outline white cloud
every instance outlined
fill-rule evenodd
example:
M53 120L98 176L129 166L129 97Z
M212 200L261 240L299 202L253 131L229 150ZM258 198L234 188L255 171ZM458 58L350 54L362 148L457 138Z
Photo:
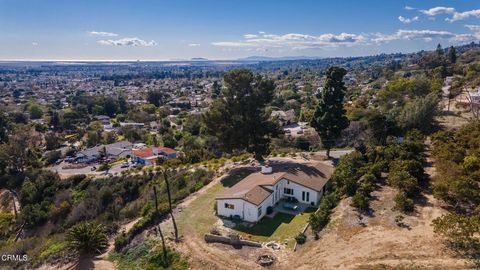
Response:
M118 36L118 34L110 32L93 31L90 31L87 33L93 36L110 37L114 37Z
M137 46L148 47L155 46L158 44L153 40L148 42L144 40L134 37L132 38L123 38L115 40L110 39L108 40L99 40L98 43L102 45L117 46Z
M270 34L259 32L259 34L245 34L243 40L235 41L228 41L214 42L211 44L218 47L231 48L235 47L240 48L264 48L262 49L271 48L286 48L299 50L303 49L316 48L344 46L350 46L362 43L367 39L361 35L347 33L333 34L329 33L316 36L308 35L306 34L292 33L282 35Z
M191 43L187 45L190 47L198 47L202 44L195 43Z
M449 7L444 7L441 6L437 7L431 8L427 10L420 10L420 12L428 16L435 16L441 14L451 14L455 13L455 8Z
M282 50L329 49L332 49L343 46L348 47L360 45L381 44L399 40L419 40L429 42L435 39L443 39L452 42L469 42L480 38L480 31L470 34L463 34L446 31L430 30L427 29L421 30L410 29L412 30L401 29L391 34L379 33L364 33L360 34L344 33L336 34L328 33L317 36L307 34L291 33L282 35L274 34L245 34L242 39L233 41L225 41L213 42L212 45L227 50L265 51L269 49ZM477 26L469 25L468 27L472 29L477 29ZM419 20L414 17L409 20L414 21Z
M405 24L408 24L419 20L419 18L420 17L416 16L412 18L406 18L402 16L400 16L399 15L398 20L401 22Z
M407 5L407 6L404 7L405 10L415 10L415 8Z
M480 9L475 9L477 10L473 10L462 12L456 12L454 13L452 18L447 18L446 20L450 22L453 22L470 18L471 17L480 18Z
M431 8L427 10L420 10L420 12L426 15L431 17L442 14L451 14L452 16L453 17L449 18L444 19L449 22L453 22L466 19L473 17L478 18L480 18L480 9L471 10L467 11L461 12L456 11L455 8L451 7L440 7L442 6L438 7Z
M465 27L472 31L480 31L480 25L464 25Z
M255 34L245 34L244 37L246 39L256 38L259 36Z
M475 35L465 34L458 34L446 31L424 30L398 30L397 32L391 35L377 34L373 35L375 36L372 41L379 44L387 43L396 40L423 40L427 42L431 41L434 39L448 39L452 41L469 41L473 39Z
M32 42L32 46L37 46L40 45L36 42Z

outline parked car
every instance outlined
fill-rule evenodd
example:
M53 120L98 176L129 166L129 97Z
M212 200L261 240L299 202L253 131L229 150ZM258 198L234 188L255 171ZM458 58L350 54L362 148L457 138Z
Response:
M120 167L123 168L128 168L130 166L128 162L123 162L125 163L122 163Z
M59 160L55 161L55 164L58 165L62 163L63 161L63 159L57 159Z

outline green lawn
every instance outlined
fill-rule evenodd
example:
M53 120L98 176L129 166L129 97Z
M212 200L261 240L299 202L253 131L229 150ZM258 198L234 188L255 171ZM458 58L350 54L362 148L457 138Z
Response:
M215 198L222 189L233 185L252 172L244 169L233 172L230 176L224 178L220 183L215 185L208 190L193 201L180 213L176 217L177 223L181 234L195 234L200 237L209 232L218 220L214 213ZM283 213L279 213L273 218L265 217L258 223L251 227L239 225L236 229L243 238L257 241L266 242L274 240L280 243L287 242L289 247L293 246L295 237L304 227L307 223L310 215L316 210L312 208L308 208L304 213L295 216Z
M265 217L258 223L251 227L242 225L243 223L239 224L235 229L241 234L243 238L258 241L265 242L274 240L282 243L287 242L289 246L293 246L295 237L304 227L307 223L310 216L316 210L313 208L308 208L305 212L296 216L284 213L279 213L273 218Z
M228 176L222 179L220 183L215 185L208 190L193 201L182 212L178 214L177 219L178 226L181 233L194 233L200 236L210 231L215 223L219 219L215 216L214 211L215 197L223 188L232 186L240 180L244 178L252 172L251 170L239 169L240 170L235 170Z

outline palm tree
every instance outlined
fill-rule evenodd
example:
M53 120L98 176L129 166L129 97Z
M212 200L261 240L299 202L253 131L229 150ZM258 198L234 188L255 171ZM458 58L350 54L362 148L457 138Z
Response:
M82 255L97 255L103 253L107 249L108 245L108 240L106 235L104 225L88 222L83 222L78 224L71 227L67 233L67 238L68 246L79 254Z
M105 174L108 174L109 168L108 156L108 152L105 146L103 146L99 151L99 156L104 159L104 161L103 165L106 170Z
M170 188L170 187L168 179L168 169L166 168L164 168L162 172L166 187L169 205L169 211L172 219L174 230L175 241L177 242L179 241L178 234L178 230L175 219L173 214L172 203Z
M161 165L161 170L164 180L167 193L168 200L169 206L169 211L172 221L174 229L174 232L175 242L179 242L178 231L178 230L175 218L173 212L172 204L172 200L169 182L168 177L169 168L172 166L171 160L167 160L163 158L159 158L157 162L158 165L162 164Z
M158 208L158 202L156 186L153 186L154 197L155 201L155 220L157 224L158 224L156 229L160 235L162 243L163 251L163 258L164 262L166 261L167 257L167 249L165 243L165 241L162 230L161 229L160 224L158 221L158 219L160 216Z

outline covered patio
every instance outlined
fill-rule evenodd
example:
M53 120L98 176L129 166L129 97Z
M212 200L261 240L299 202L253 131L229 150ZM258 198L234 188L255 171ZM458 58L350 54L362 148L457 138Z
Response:
M272 213L266 215L266 217L273 218L274 218L277 213L283 213L293 215L297 215L303 213L307 209L313 207L309 204L306 204L298 202L289 202L285 199L281 199L276 205L273 209ZM292 206L297 206L294 210Z

